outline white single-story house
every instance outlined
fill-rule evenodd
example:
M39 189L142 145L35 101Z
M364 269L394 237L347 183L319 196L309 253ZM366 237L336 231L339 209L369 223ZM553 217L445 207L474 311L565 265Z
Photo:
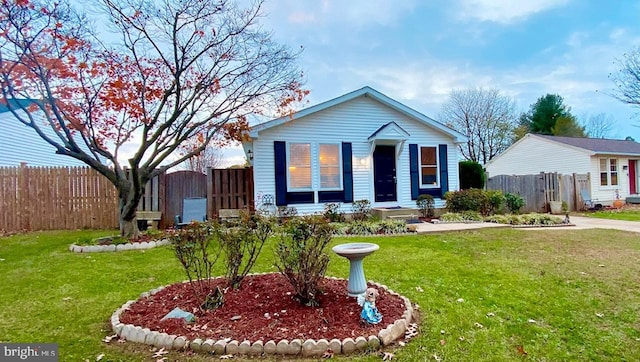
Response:
M21 163L25 163L29 166L86 166L86 164L74 158L68 156L56 154L56 148L48 143L39 136L34 129L25 125L16 119L9 109L7 105L0 103L0 125L3 135L0 139L0 166L20 166ZM54 131L48 126L42 126L41 128L45 134L54 139L58 139ZM46 124L43 115L38 118L42 125ZM27 100L21 100L17 102L32 102Z
M640 194L640 144L634 141L605 139L564 137L532 134L528 134L485 165L489 177L500 175L519 175L536 174L542 172L555 172L565 174L584 174L589 173L591 182L590 189L591 198L603 204L610 204L616 199L616 195L623 200L632 195Z
M253 167L255 200L258 208L265 201L274 202L276 206L293 206L302 214L321 212L325 203L336 202L342 203L342 211L350 213L352 201L368 199L373 208L416 207L415 201L420 194L429 194L435 197L437 207L445 206L442 198L445 192L459 189L458 164L458 144L467 141L464 135L406 106L369 87L365 87L325 102L299 111L293 115L272 120L251 128L249 134L252 139L242 145Z

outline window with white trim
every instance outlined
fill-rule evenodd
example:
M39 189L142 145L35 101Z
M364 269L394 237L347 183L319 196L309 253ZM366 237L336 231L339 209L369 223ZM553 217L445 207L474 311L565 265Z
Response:
M617 159L613 158L609 159L605 158L601 158L599 161L600 165L600 186L618 186L618 164Z
M310 190L312 186L311 179L312 181L311 162L311 143L289 143L288 155L289 157L288 173L289 179L289 189L294 190Z
M339 144L319 144L319 150L320 186L320 190L338 190L342 188L342 179L340 149Z
M433 147L421 146L420 149L420 162L419 166L420 178L421 186L426 187L438 187L438 180L437 147Z

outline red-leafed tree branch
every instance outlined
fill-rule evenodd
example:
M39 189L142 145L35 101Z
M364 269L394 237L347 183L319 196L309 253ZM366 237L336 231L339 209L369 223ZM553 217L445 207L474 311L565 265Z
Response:
M89 28L90 20L77 12L65 1L58 3L29 0L0 0L0 76L2 99L19 121L30 127L59 153L82 161L108 178L118 189L121 235L130 237L138 235L135 212L147 181L167 169L201 153L209 144L241 139L247 127L247 114L289 113L293 105L308 93L301 88L302 74L296 64L298 53L276 43L259 25L261 0L243 9L231 1L181 0L101 0L102 15L97 20L108 23L110 31L97 34ZM121 159L124 148L135 144L135 152L123 165ZM193 146L184 153L184 144ZM125 167L130 169L130 176L126 176Z

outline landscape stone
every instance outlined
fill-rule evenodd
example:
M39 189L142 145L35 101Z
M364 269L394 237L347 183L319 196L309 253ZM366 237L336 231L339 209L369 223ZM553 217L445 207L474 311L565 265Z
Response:
M157 245L156 241L152 241L147 244L149 244L149 248L155 248Z
M339 354L343 353L342 350L342 342L338 339L332 339L329 343L329 349L331 349L334 353L335 354Z
M174 339L174 340L172 349L177 350L181 350L185 349L188 344L189 341L183 336L179 336Z
M356 349L359 350L364 350L367 346L367 340L365 337L361 336L355 339Z
M302 347L302 355L306 357L312 356L316 356L317 354L317 343L314 339L308 339L303 342Z
M392 337L391 333L389 329L385 328L378 333L378 337L381 343L386 346L387 345L391 343L394 339Z
M71 244L69 247L69 251L74 252L74 250L75 244Z
M139 248L142 249L148 249L150 245L149 244L148 242L143 242L139 243Z
M140 343L144 343L146 338L146 331L141 328L142 327L136 326L135 326L132 331L131 336L128 340L132 342Z
M296 355L301 353L302 347L302 340L300 339L293 339L293 340L289 342L289 352L288 354L292 355Z
M124 324L120 323L118 323L111 328L113 328L113 332L117 334L119 336L121 336L122 332L123 327L124 329Z
M215 342L213 339L208 339L204 341L201 346L201 351L204 352L209 353L213 350L213 346Z
M277 347L275 341L271 340L270 340L264 344L264 353L267 354L274 354L276 353L276 349Z
M174 340L176 339L176 335L169 335L166 333L160 333L156 346L160 348L164 348L167 350L173 349Z
M343 354L349 354L354 352L356 347L355 342L352 338L345 338L342 342L342 350Z
M149 292L143 292L142 294L141 292L140 298L147 298L151 295L150 294Z
M119 335L122 338L128 340L130 340L131 336L133 332L134 326L130 324L127 324L123 326Z
M190 349L194 351L195 352L199 352L202 350L202 346L203 340L199 338L194 339L196 340L191 341L190 346L189 344Z
M276 346L276 352L279 354L289 354L289 344L288 340L284 339L278 342Z
M107 246L103 246L103 251L108 252L115 252L116 250L116 245L105 245Z
M185 320L187 323L191 323L195 321L196 319L193 313L187 312L183 310L178 307L176 307L161 319L162 320L170 319L172 318Z
M397 339L404 335L406 330L407 326L405 319L399 319L394 322L394 324L391 329L391 336L393 340Z
M156 345L158 336L159 336L159 332L155 331L151 331L147 333L146 332L145 344L150 345Z
M255 355L260 355L264 353L264 347L263 342L262 340L258 340L251 345L250 352L248 353Z
M239 345L239 353L245 355L250 353L251 347L251 342L247 340L243 340Z
M226 354L236 355L239 351L239 342L236 340L232 340L226 344L225 351Z
M375 350L379 349L380 345L380 341L377 336L372 335L368 337L368 345L371 349Z
M214 354L221 355L227 354L225 353L227 342L224 340L219 340L215 342L213 346L213 350Z

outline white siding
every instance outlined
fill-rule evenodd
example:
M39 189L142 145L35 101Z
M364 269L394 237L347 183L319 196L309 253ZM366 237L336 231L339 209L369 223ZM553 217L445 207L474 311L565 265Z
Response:
M623 166L628 166L630 160L626 157L611 155L596 155L591 157L591 196L595 203L599 203L607 205L612 204L615 199L616 190L618 190L620 199L625 200L628 195L629 197L629 170L623 170ZM605 158L609 159L613 158L618 160L618 186L600 186L600 174L599 161L601 158Z
M592 172L589 152L531 135L527 135L504 152L486 164L485 167L490 177L500 175L519 175L536 174L542 172L556 172L565 174L576 173L583 173Z
M254 180L256 200L265 194L275 195L274 158L273 141L288 141L317 143L328 142L352 142L353 178L354 200L369 199L373 206L392 206L415 207L415 201L411 199L409 151L408 145L412 143L435 146L446 143L448 152L449 190L458 190L458 150L451 137L420 122L406 116L368 97L359 97L352 100L289 122L260 132L259 138L253 140L254 162ZM368 137L382 126L393 121L410 134L396 163L398 202L374 203L372 159ZM300 213L311 213L321 211L324 206L320 204L294 204ZM317 173L314 173L313 188L317 191L320 183ZM351 205L343 205L343 211L349 212ZM443 202L438 200L437 206L442 208ZM317 155L313 154L313 159L317 164Z
M0 128L3 134L0 138L0 166L19 166L21 162L25 162L30 166L85 166L87 165L71 157L56 154L56 149L41 138L38 135L33 129L21 123L9 112L4 112L0 114ZM50 128L43 127L45 133L54 139L58 138Z

